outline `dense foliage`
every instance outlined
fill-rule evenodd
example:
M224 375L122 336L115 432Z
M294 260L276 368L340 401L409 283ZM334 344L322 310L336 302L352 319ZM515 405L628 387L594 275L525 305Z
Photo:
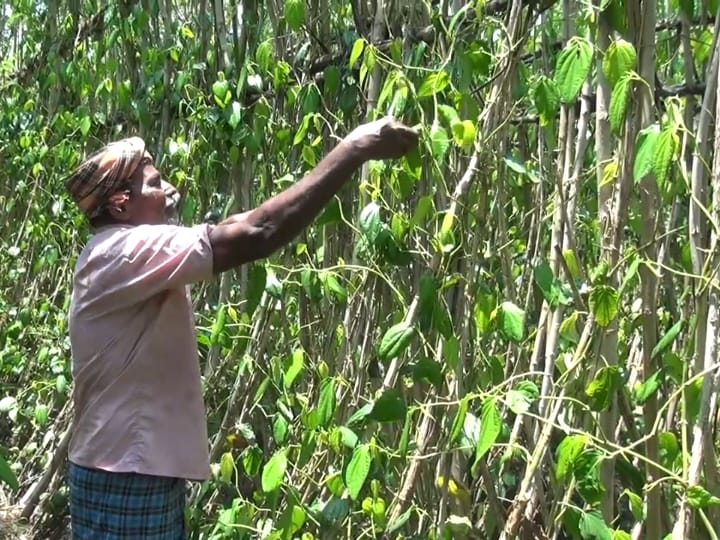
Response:
M720 155L715 149L719 55L717 1L559 1L281 0L53 0L9 0L0 14L0 498L6 515L30 520L35 538L62 538L68 526L65 469L72 387L66 317L74 262L90 230L61 187L63 179L84 156L115 137L143 135L164 175L183 192L182 222L212 221L255 206L303 176L357 123L390 112L423 132L419 152L396 162L368 164L316 221L280 253L194 288L214 478L193 488L188 513L192 538L546 538L603 539L719 538L720 486L718 419L718 246Z

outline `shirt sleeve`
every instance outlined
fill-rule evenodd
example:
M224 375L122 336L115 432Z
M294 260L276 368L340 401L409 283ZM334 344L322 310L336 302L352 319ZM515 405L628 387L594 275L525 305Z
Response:
M111 302L115 308L143 301L165 290L183 286L213 278L213 258L209 237L210 225L187 227L172 225L142 225L113 231L103 236L91 250L76 272L75 287L80 289L86 303Z

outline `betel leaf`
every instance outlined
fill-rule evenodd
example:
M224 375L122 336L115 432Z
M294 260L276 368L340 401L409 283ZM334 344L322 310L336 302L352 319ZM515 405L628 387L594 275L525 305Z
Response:
M654 168L657 145L660 135L660 126L656 123L640 131L638 135L636 155L634 166L633 176L635 183L641 182L649 173L653 172Z
M612 402L613 396L622 385L621 375L619 369L615 366L607 366L600 369L594 379L588 386L585 391L586 394L590 400L588 404L592 411L602 411L607 409Z
M452 107L448 105L444 104L438 104L438 112L440 116L451 129L455 124L461 123L460 118L457 111Z
M525 331L525 312L515 304L509 301L504 301L498 308L498 314L501 333L509 340L518 343L523 340Z
M430 97L437 93L441 93L449 84L450 80L447 72L443 70L431 74L427 76L420 86L417 93L418 98Z
M569 40L565 47L558 57L555 74L555 82L561 101L566 104L574 103L579 95L583 85L589 74L592 65L593 51L591 43L586 39L576 36Z
M370 414L372 411L375 404L371 402L367 403L353 414L348 420L346 425L350 426L362 423Z
M465 149L469 149L474 143L476 135L476 128L474 123L469 120L465 120L459 123L455 123L452 127L452 130L454 141L457 145Z
M556 476L558 480L563 480L569 477L577 460L584 450L588 440L587 435L570 435L565 437L558 447L557 452L557 463Z
M304 0L286 0L284 10L285 19L289 27L293 30L298 31L302 26L305 19L305 4Z
M633 45L624 39L620 38L613 41L607 49L602 65L603 71L612 89L614 89L617 83L630 72L636 69L637 61L637 54Z
M289 430L289 423L287 419L282 415L278 415L275 419L273 426L273 436L274 440L277 445L282 445L286 442Z
M657 140L655 152L655 158L653 164L653 168L658 184L662 186L667 181L676 150L679 144L677 135L673 126L667 126L661 132Z
M351 499L356 501L365 482L370 469L372 459L369 446L368 444L363 444L355 448L350 462L347 467L344 476L345 484Z
M693 0L678 0L677 5L686 17L691 21L694 17L694 13L695 3ZM716 13L715 11L711 13Z
M331 422L334 416L336 408L336 403L335 380L330 378L324 380L321 384L320 398L318 403L318 407L313 412L317 421L317 427L327 427Z
M539 115L541 128L547 126L555 119L560 102L560 98L554 82L546 77L541 76L538 81L533 93L534 103Z
M398 453L401 459L405 459L406 458L410 440L410 435L411 429L416 425L413 418L414 414L414 410L410 409L405 417L405 421L399 442L397 447Z
M442 365L440 363L428 358L421 358L415 365L413 369L413 381L420 382L424 380L435 386L439 389L442 385L443 379Z
M450 145L450 140L447 131L436 122L432 126L430 131L432 155L439 163L443 163L445 157Z
M265 268L262 264L253 264L248 272L247 293L247 299L245 307L245 312L251 317L255 310L260 303L266 284L267 272Z
M482 411L479 440L476 449L476 462L484 457L496 442L502 430L502 418L498 409L496 399L489 399L483 404Z
M605 522L600 512L596 511L583 513L580 522L580 534L584 540L612 540L612 531Z
M568 305L572 303L572 296L568 287L564 286L554 275L550 266L546 260L534 267L534 275L535 281L542 293L546 301L554 308L560 305Z
M404 421L407 411L407 406L401 394L396 390L386 390L374 403L371 411L367 417L381 423L387 423L391 422Z
M263 492L268 493L273 492L281 486L283 482L287 468L287 450L283 448L275 452L263 469L261 481Z
M378 349L378 357L382 362L386 362L395 358L401 354L409 345L415 333L414 326L404 321L390 327L385 333Z
M616 134L620 134L622 130L625 121L631 93L630 92L632 85L632 77L628 76L623 76L613 88L609 108L609 121L612 132Z
M538 399L540 392L536 384L530 381L521 381L515 388L510 390L506 396L506 400L510 409L516 414L521 414L527 412L534 401Z
M507 405L513 413L518 415L523 414L529 410L531 403L529 399L520 391L512 389L508 391L506 397Z
M687 493L687 499L690 506L700 509L708 508L710 506L715 506L720 505L720 498L709 493L706 489L699 485L695 485L688 488Z
M641 522L645 519L645 514L644 510L642 497L626 488L621 495L626 495L628 498L628 502L631 512L633 516L636 521Z
M8 485L13 491L17 491L19 488L19 483L16 476L7 462L4 457L0 454L0 481Z
M664 377L664 373L662 369L655 372L641 384L635 388L634 395L635 400L638 405L644 405L658 390Z
M284 374L283 383L286 390L289 390L298 376L302 371L304 367L304 353L302 349L295 349L291 355L290 364Z
M382 227L380 215L380 208L378 204L371 202L361 211L359 219L359 227L361 231L366 237L371 244L375 242Z
M684 325L684 321L680 320L671 327L663 336L653 349L651 355L651 359L653 359L664 352L675 340L680 333Z
M456 442L462 433L465 422L465 420L469 407L469 399L466 395L461 401L451 428L451 433L449 442L452 446Z
M619 311L619 296L617 292L613 287L606 285L597 285L591 290L589 301L590 308L599 326L603 327L607 327L617 318Z
M213 83L212 88L213 93L215 101L219 106L224 107L226 104L230 96L230 88L229 81L225 80L218 80Z
M360 38L355 41L352 49L349 60L349 66L352 70L360 58L364 50L366 43L365 39Z
M245 473L251 478L256 476L260 470L262 463L263 456L262 451L258 446L250 446L243 451L242 458L242 463Z
M220 465L220 476L221 480L226 483L230 481L235 468L234 463L233 456L231 452L226 452L221 456Z

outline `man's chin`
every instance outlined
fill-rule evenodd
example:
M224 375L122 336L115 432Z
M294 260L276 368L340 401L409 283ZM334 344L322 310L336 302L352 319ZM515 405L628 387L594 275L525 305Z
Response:
M177 211L174 209L168 209L166 212L166 224L175 225L179 224L179 220Z

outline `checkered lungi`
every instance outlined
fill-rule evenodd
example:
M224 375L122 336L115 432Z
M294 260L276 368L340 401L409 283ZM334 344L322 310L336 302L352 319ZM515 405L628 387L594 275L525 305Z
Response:
M185 540L184 510L186 493L184 480L129 473L114 473L82 467L69 463L69 476L71 527L73 540L118 540L123 539L146 540Z

